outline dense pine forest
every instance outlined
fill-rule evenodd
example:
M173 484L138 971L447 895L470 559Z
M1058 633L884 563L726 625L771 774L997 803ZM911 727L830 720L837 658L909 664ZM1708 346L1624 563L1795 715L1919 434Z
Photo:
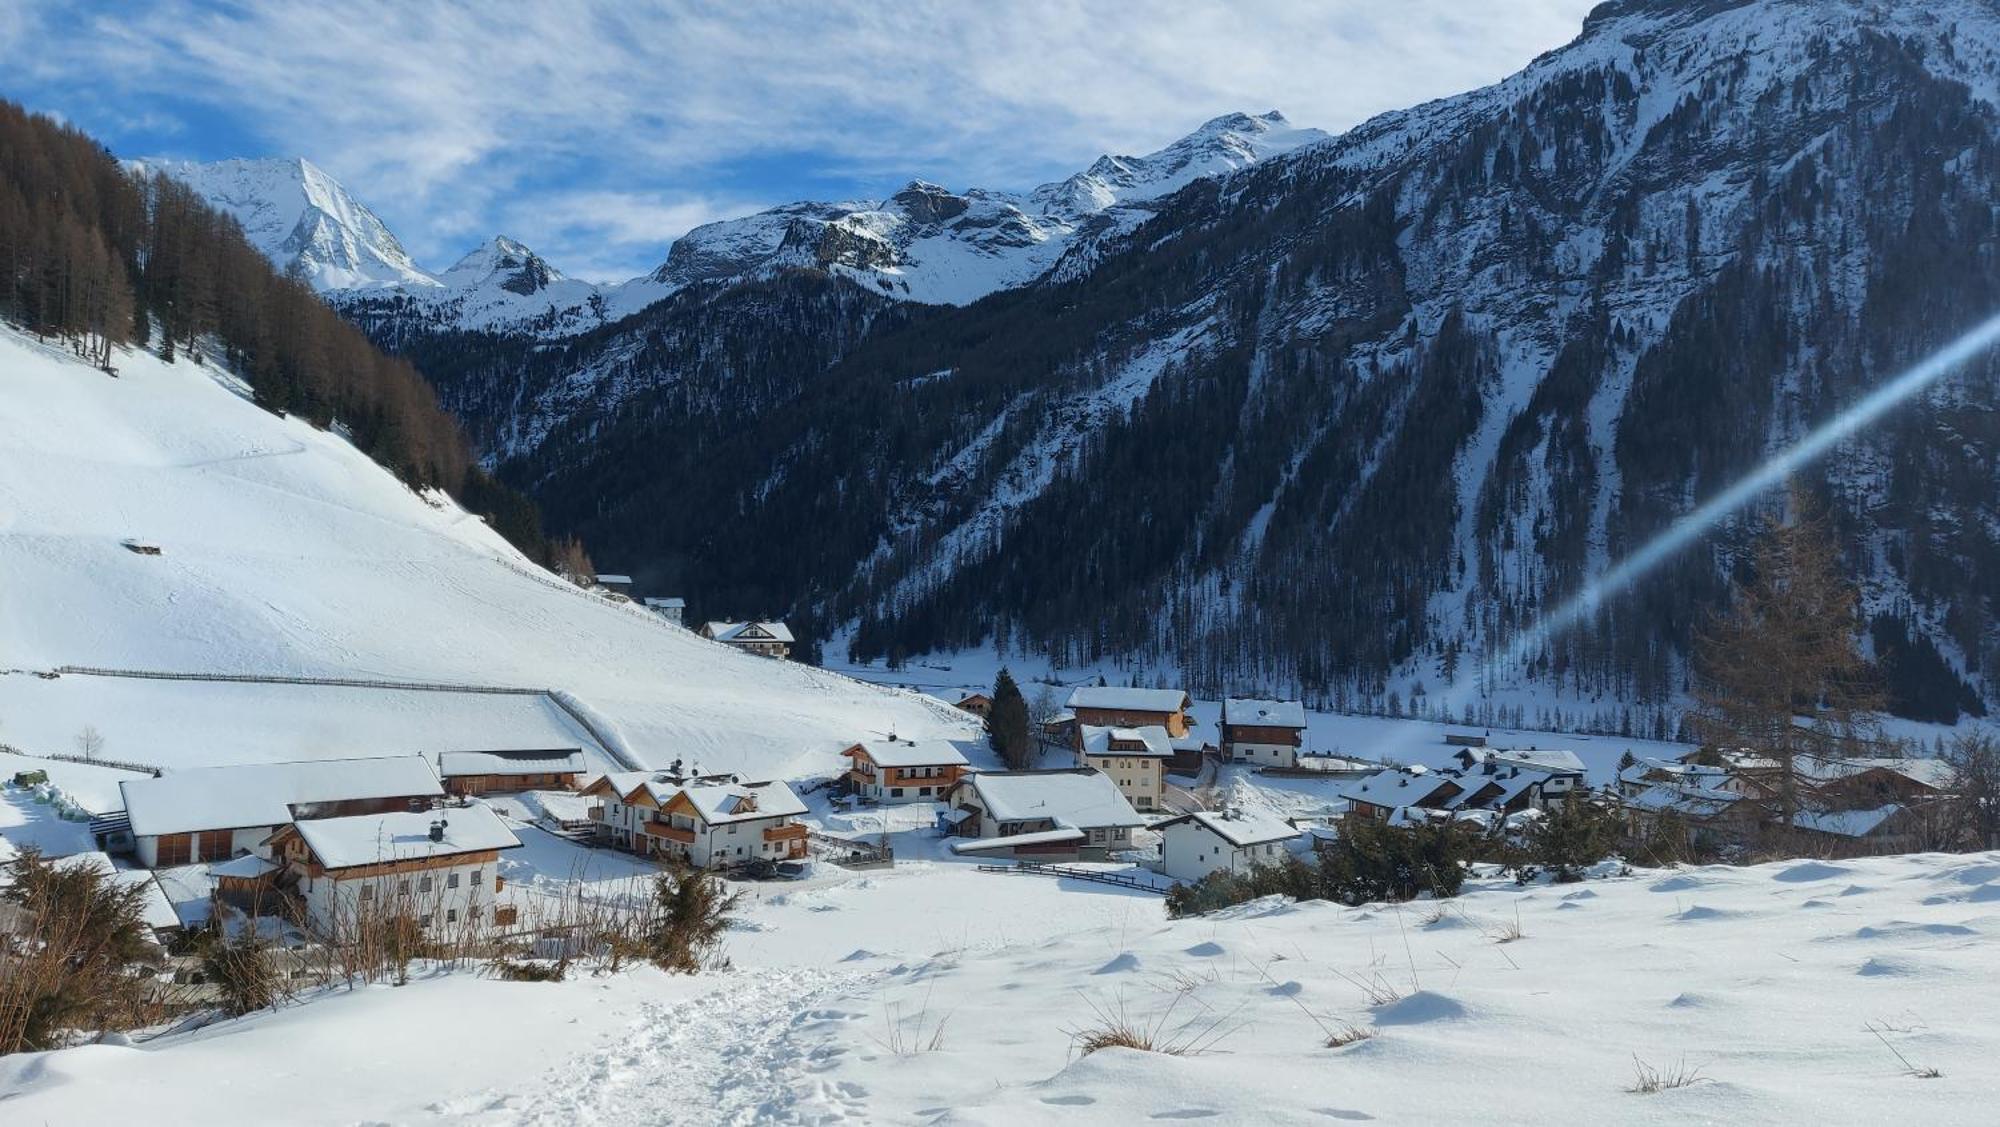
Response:
M433 390L409 360L384 354L298 280L279 275L233 223L179 182L163 177L134 177L87 134L0 101L0 317L43 338L59 341L115 376L118 347L151 347L169 361L181 356L201 363L205 348L218 348L221 362L248 381L258 403L273 412L296 414L323 428L339 423L359 447L413 487L449 490L533 557L544 553L533 502L494 481L478 466L455 418L440 406Z

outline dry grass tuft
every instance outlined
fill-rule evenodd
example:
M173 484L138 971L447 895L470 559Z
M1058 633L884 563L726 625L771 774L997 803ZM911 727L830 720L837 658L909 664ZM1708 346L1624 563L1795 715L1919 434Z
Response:
M1346 1024L1329 1032L1325 1044L1327 1048L1340 1048L1376 1037L1376 1032L1372 1029Z
M1226 1025L1230 1015L1201 1015L1175 1025L1172 1016L1189 994L1177 993L1165 1009L1150 1023L1135 1020L1128 1014L1122 998L1111 1008L1092 1001L1090 1006L1097 1019L1094 1024L1069 1031L1073 1047L1081 1057L1106 1048L1123 1048L1174 1056L1202 1055L1235 1029Z
M1908 1032L1910 1029L1897 1029L1885 1022L1881 1023L1870 1022L1863 1027L1873 1035L1893 1054L1903 1067L1906 1074L1916 1078L1927 1079L1942 1078L1941 1070L1934 1067L1916 1065L1887 1038L1886 1032Z
M1633 1059L1636 1073L1635 1082L1626 1090L1636 1094L1656 1094L1663 1091L1691 1086L1706 1079L1700 1073L1699 1069L1688 1066L1684 1058L1667 1069L1657 1069L1635 1055Z

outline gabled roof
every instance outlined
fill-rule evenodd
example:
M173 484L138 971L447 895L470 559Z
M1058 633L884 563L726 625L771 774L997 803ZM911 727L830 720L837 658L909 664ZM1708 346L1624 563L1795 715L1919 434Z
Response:
M1845 837L1864 837L1873 833L1905 809L1902 804L1889 804L1869 809L1840 811L1798 811L1792 821L1798 828Z
M1080 730L1084 754L1091 756L1147 756L1170 757L1176 746L1164 727L1156 725L1137 727L1110 727L1083 725ZM1109 746L1115 742L1127 745L1119 748ZM1132 744L1142 745L1135 749Z
M973 789L993 822L1051 820L1059 827L1086 829L1145 825L1145 821L1133 808L1109 777L1093 769L1063 769L1057 770L984 772L966 777L957 785Z
M335 869L514 848L522 843L494 810L481 804L466 807L414 812L396 812L302 821L280 830L277 836L296 832L322 866ZM444 826L440 840L431 840L431 828L442 820Z
M1415 773L1396 768L1389 768L1357 780L1340 793L1351 801L1393 809L1420 803L1448 785L1460 785L1458 779L1438 772Z
M1196 811L1157 824L1153 828L1163 831L1176 825L1198 825L1237 847L1292 840L1303 832L1289 822L1261 812L1231 810L1227 811Z
M435 797L443 793L437 774L423 755L238 765L171 771L158 777L123 780L119 783L134 833L141 836L279 825L292 820L292 805L401 797Z
M1072 710L1083 708L1171 713L1181 710L1188 702L1187 693L1178 689L1155 689L1109 686L1082 686L1073 690L1066 702L1066 707Z
M474 775L580 773L585 767L583 752L578 748L563 749L442 752L439 756L440 775L447 778Z
M1472 774L1455 779L1464 790L1445 802L1444 807L1452 809L1468 809L1503 806L1534 786L1549 781L1549 773L1536 770L1507 767L1490 774Z
M969 765L968 759L949 741L938 739L923 741L865 741L851 746L841 754L850 755L863 751L877 766L899 768L909 767Z
M1669 784L1659 784L1622 799L1627 806L1654 812L1668 812L1703 817L1719 814L1743 799L1742 795L1734 792L1693 786L1680 786Z
M1724 781L1728 773L1726 769L1718 766L1698 764L1685 761L1644 756L1638 756L1632 765L1619 772L1619 779L1624 782L1636 783L1644 781L1649 775L1658 774L1692 783Z
M1898 775L1922 786L1934 789L1945 789L1952 784L1953 769L1949 763L1941 759L1928 757L1865 757L1834 759L1800 756L1797 761L1800 774L1819 781L1829 781L1847 778L1873 771L1881 771Z
M783 781L753 783L695 784L682 789L677 797L693 807L705 823L713 825L757 819L796 816L806 813L806 806Z
M1561 749L1512 748L1491 750L1490 756L1492 760L1558 774L1582 774L1586 769L1580 758L1570 751Z
M1226 724L1303 729L1309 726L1303 702L1231 697L1223 701L1222 722Z
M713 640L729 642L772 641L790 644L795 639L785 623L772 621L750 622L725 622L709 621L705 627L705 631Z
M1082 840L1085 836L1082 830L1070 828L1058 828L990 838L971 838L955 840L949 848L956 854L985 852L1031 845L1056 844Z

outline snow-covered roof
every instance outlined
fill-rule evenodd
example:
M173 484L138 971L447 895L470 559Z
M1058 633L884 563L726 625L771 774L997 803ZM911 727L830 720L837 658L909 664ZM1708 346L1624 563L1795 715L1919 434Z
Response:
M277 870L279 866L275 861L253 854L246 854L229 860L208 864L208 871L211 876L247 879L255 879Z
M705 821L711 825L748 820L802 815L807 807L783 781L744 784L697 784L686 787L681 791L695 807Z
M522 843L496 812L482 804L465 807L415 812L404 811L301 821L293 827L323 866L334 869L397 861L447 856L518 847ZM445 825L438 841L431 838L432 827L441 821Z
M1619 772L1620 781L1635 783L1643 781L1650 775L1661 774L1673 778L1690 780L1705 779L1719 782L1727 777L1727 770L1721 767L1647 756L1637 756L1633 764Z
M1067 708L1073 710L1084 708L1171 713L1180 710L1187 701L1187 693L1178 689L1156 689L1110 686L1082 686L1073 690L1066 703Z
M1343 790L1342 795L1352 801L1394 809L1422 802L1443 787L1457 783L1453 777L1440 773L1429 772L1415 773L1396 768L1388 768L1358 780Z
M1061 828L1010 835L1000 837L961 839L953 842L950 847L954 854L977 853L1030 845L1051 844L1082 840L1084 833L1077 828Z
M280 825L292 820L291 806L300 804L403 797L431 797L443 794L437 774L423 755L226 766L172 771L158 777L123 780L119 783L134 833L143 836L222 829Z
M1091 756L1147 756L1170 757L1175 749L1175 744L1163 726L1153 725L1137 727L1108 727L1085 725L1080 728L1084 754ZM1110 746L1114 741L1128 746L1114 749ZM1135 749L1132 744L1142 745Z
M1512 748L1492 750L1490 759L1552 773L1583 773L1586 769L1580 758L1570 751L1561 749Z
M1302 701L1287 701L1250 698L1226 698L1223 704L1222 723L1229 724L1303 729L1309 726Z
M1874 832L1886 822L1906 808L1900 804L1887 804L1875 808L1840 811L1799 811L1794 815L1793 824L1799 828L1846 837L1864 837Z
M991 819L997 822L1051 819L1059 826L1081 829L1144 825L1144 821L1109 777L1093 769L1063 769L1059 770L986 772L969 776L963 785L972 786Z
M1658 784L1624 798L1623 802L1628 806L1647 811L1668 812L1705 816L1716 814L1743 800L1743 796L1734 792L1693 786Z
M1548 780L1548 774L1543 771L1516 769L1510 767L1488 774L1472 774L1457 780L1464 789L1445 803L1446 808L1457 809L1504 806L1529 789Z
M1262 812L1239 810L1197 811L1157 824L1154 828L1161 830L1180 825L1198 825L1212 832L1234 846L1243 847L1272 842L1287 841L1299 836L1303 832L1289 822Z
M1798 760L1799 773L1809 778L1825 781L1846 778L1876 770L1894 773L1926 787L1942 790L1950 786L1953 779L1953 768L1945 760L1928 757L1877 757L1830 759L1802 756Z
M496 774L580 773L585 767L583 752L577 748L561 749L478 751L457 751L440 753L440 774L445 777Z
M605 585L617 585L630 586L632 582L631 576L622 574L600 573L595 576L597 583Z
M650 608L663 609L684 609L686 605L685 599L680 597L645 597L642 604Z
M895 768L950 765L969 765L969 762L956 746L946 740L936 739L921 741L866 741L853 745L844 754L862 751L878 766Z
M795 640L786 623L773 621L743 622L725 622L711 621L706 624L706 633L715 640L725 642L748 641L776 641L790 644ZM759 632L769 637L757 636Z

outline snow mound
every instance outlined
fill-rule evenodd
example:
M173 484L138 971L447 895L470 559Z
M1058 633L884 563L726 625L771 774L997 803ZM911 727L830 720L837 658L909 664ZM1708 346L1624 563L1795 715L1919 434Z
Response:
M1452 997L1429 990L1419 990L1409 995L1375 1009L1375 1020L1378 1025L1412 1025L1463 1020L1471 1016L1471 1012L1465 1004Z

